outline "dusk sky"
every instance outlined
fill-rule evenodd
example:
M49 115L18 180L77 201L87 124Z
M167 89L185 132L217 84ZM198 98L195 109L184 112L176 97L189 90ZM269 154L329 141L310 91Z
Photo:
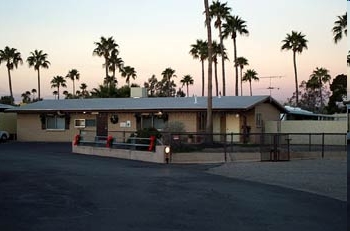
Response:
M128 1L116 0L64 0L58 1L36 0L27 0L7 1L1 0L0 29L0 50L7 46L15 48L20 52L24 61L34 49L42 50L46 53L51 64L50 68L41 71L41 96L46 99L54 98L50 84L51 79L57 75L66 76L69 70L75 68L80 72L81 78L76 84L76 90L81 83L87 83L88 91L102 83L104 77L103 58L91 55L100 36L108 37L113 36L119 46L120 56L127 65L134 67L137 72L137 79L131 82L141 85L154 74L161 81L161 72L169 66L176 71L176 84L180 87L180 79L189 73L194 79L195 85L190 87L190 95L201 95L201 68L199 60L194 60L189 53L190 45L195 43L196 39L207 39L204 24L204 0L132 0ZM304 33L308 42L308 49L297 55L297 62L299 81L307 80L316 67L328 68L332 77L346 72L347 38L334 45L332 29L337 18L346 12L348 3L343 0L264 0L227 0L228 4L232 9L231 14L240 16L245 21L250 35L237 37L238 56L246 57L250 65L244 69L255 69L259 77L270 76L284 76L280 78L272 79L271 86L277 88L272 91L273 97L282 102L292 95L294 87L292 51L281 51L282 41L292 30ZM25 63L12 72L13 91L17 102L21 100L21 93L37 87L37 73ZM227 95L234 95L233 43L231 38L224 41L230 61L226 63ZM8 79L6 65L2 63L0 67L0 96L9 95ZM254 95L268 95L270 82L268 78L261 78L261 81L252 83ZM245 95L249 95L249 84L245 82L243 91ZM119 86L124 85L126 80L117 75ZM213 39L218 40L218 31L213 27ZM72 92L72 83L67 78L68 91ZM219 69L219 88L221 88L221 69Z

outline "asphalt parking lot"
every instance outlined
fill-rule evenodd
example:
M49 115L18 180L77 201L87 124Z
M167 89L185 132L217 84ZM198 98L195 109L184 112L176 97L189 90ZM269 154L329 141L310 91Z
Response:
M206 169L218 166L212 165L164 165L72 154L70 144L66 143L29 143L9 142L0 145L0 230L48 230L52 231L57 230L153 230L212 230L276 230L280 231L289 230L307 231L312 230L346 230L347 218L347 202L312 193L295 190L288 188L209 174Z

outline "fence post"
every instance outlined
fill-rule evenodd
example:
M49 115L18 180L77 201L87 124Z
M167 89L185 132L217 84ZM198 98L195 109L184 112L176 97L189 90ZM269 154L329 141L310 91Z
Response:
M323 132L322 134L322 160L324 157L324 138L325 134Z
M231 150L231 154L233 151L233 132L230 133L231 139L231 144L230 142Z
M227 143L226 145L227 141L227 133L225 133L224 136L224 157L226 163L227 161Z

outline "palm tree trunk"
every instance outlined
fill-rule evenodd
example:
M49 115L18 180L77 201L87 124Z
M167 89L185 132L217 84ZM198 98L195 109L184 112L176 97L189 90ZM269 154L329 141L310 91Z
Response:
M320 77L319 81L320 91L320 103L321 103L319 111L322 112L323 110L323 104L322 89L322 82Z
M40 83L40 68L37 69L38 75L38 100L42 99L41 98L41 94Z
M187 97L189 97L189 84L188 83L186 84L187 90Z
M8 73L9 83L9 87L11 99L12 100L14 101L13 93L12 89L12 85L11 76L10 70L8 67Z
M249 81L250 87L250 96L252 96L252 90L251 81Z
M223 87L222 91L222 95L225 96L226 94L226 92L225 88L226 90L225 75L225 60L223 46L223 41L221 28L221 24L220 22L219 29L220 45L221 56L222 62L222 85L223 83L222 89Z
M201 61L202 67L202 96L204 96L204 87L205 83L204 68L204 60Z
M241 96L243 96L243 92L242 83L242 66L240 69L240 84Z
M73 81L73 96L75 96L75 84L74 77L72 81Z
M213 132L213 128L212 107L212 57L212 41L211 22L209 12L209 7L208 0L204 0L205 9L206 21L207 28L208 46L208 88L207 109L207 115L206 128L206 132L209 134L207 138L207 142L212 143L213 141L213 136L211 135Z
M214 61L214 68L215 82L216 92L216 96L220 95L218 93L218 84L217 69L217 62Z
M296 96L296 106L300 105L299 104L299 100L298 85L297 71L296 60L296 53L297 52L293 51L293 63L294 67L295 81L295 88L296 92L295 90Z
M238 67L239 66L235 65L235 96L238 96ZM236 39L235 35L234 37L233 35L233 39L234 53L234 63L236 63L237 55Z
M57 98L59 101L60 97L59 98L60 94L59 88L60 88L58 83L57 90L57 94L58 98Z

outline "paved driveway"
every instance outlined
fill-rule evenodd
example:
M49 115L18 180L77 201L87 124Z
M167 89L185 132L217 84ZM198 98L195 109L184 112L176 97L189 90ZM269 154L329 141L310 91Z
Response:
M11 142L0 145L0 230L51 230L85 230L148 230L152 231L163 230L250 230L254 231L265 230L296 230L300 231L319 230L346 230L346 202L314 194L291 189L208 174L206 171L211 165L161 165L107 158L70 154L70 144L34 143L25 143Z

